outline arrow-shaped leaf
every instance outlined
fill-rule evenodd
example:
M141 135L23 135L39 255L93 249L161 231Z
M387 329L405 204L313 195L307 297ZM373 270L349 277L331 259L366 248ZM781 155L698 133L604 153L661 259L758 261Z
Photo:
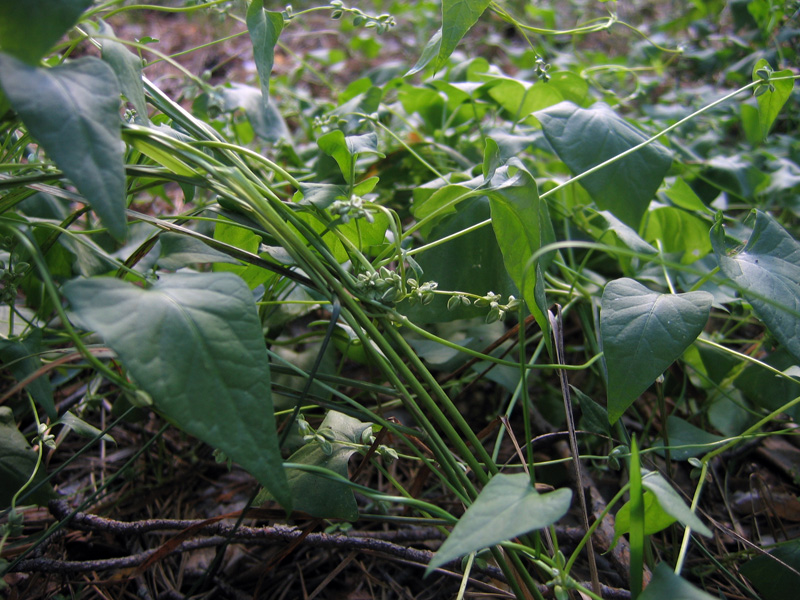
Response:
M178 427L222 451L230 458L240 464L269 489L286 509L292 506L278 442L271 397L269 362L252 293L242 279L230 273L166 274L152 288L147 290L117 279L101 278L69 281L63 288L76 320L86 329L96 331L118 355L136 383L152 397L155 408Z
M712 301L711 294L704 292L692 292L681 294L659 294L631 279L623 278L610 282L605 288L601 302L601 333L608 374L608 402L609 422L614 423L641 393L645 391L698 336L707 322Z

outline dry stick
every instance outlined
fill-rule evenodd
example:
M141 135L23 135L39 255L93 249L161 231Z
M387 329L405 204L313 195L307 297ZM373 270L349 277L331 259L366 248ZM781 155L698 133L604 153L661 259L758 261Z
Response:
M583 486L582 471L578 449L568 381L566 371L560 368L558 371L564 403L569 435L569 441L573 459L578 494L580 501L584 523L587 533L590 528L587 505ZM561 305L555 304L557 317L548 309L548 316L555 341L556 361L560 366L565 363L563 340ZM593 543L590 536L586 545L593 592L600 595L601 589L594 553Z

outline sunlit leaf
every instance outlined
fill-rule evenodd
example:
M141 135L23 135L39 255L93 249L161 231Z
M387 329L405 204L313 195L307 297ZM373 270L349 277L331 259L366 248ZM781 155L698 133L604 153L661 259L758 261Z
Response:
M437 60L437 69L442 67L463 37L477 21L491 2L491 0L442 0L442 35Z

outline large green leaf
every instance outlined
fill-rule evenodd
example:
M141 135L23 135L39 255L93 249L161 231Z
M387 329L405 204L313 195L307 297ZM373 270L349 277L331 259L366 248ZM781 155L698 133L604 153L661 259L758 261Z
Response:
M346 479L348 475L348 460L356 451L355 444L362 444L362 434L371 427L371 423L364 423L356 419L335 411L330 411L321 424L318 433L326 436L326 442L315 440L305 445L289 457L288 462L323 467ZM295 510L302 511L318 518L331 518L355 521L358 517L358 508L353 492L345 483L324 477L315 473L296 469L289 469L288 479ZM260 504L267 500L270 496L260 495L254 503Z
M601 333L608 374L608 407L610 423L614 423L640 394L679 357L701 332L708 319L712 298L708 292L692 292L681 294L660 294L629 278L620 278L606 285L601 302Z
M644 492L643 496L644 510L644 535L651 535L665 529L677 520L661 508L655 495L648 490ZM619 510L615 516L614 525L614 538L612 542L612 547L616 544L618 539L624 534L630 532L631 522L631 502L627 501Z
M81 14L92 4L92 0L0 0L0 49L30 64L36 64L71 27L76 24Z
M597 103L586 109L577 106L571 102L565 101L534 114L541 124L546 137L559 157L575 175L580 174L626 151L648 139L647 135L630 124L603 103ZM670 152L659 143L654 142L592 174L580 181L601 209L608 210L633 229L638 230L641 219L670 166L672 160Z
M368 153L384 157L377 149L377 136L375 132L359 135L345 136L341 130L334 130L320 137L317 142L320 149L335 159L340 169L346 182L353 183L355 178L355 162L358 155Z
M37 452L33 451L25 438L17 428L12 411L9 407L0 406L0 482L0 510L8 508L15 493L28 481L37 463ZM24 501L44 504L56 495L48 484L38 489L31 498ZM45 477L44 470L40 468L31 484L36 485Z
M269 102L271 72L274 64L274 48L283 29L285 23L282 13L264 9L264 0L252 0L247 10L246 19L247 26L253 47L254 58L262 89L264 104Z
M62 290L72 306L74 319L86 329L96 331L118 355L132 377L152 398L155 408L178 427L222 451L249 471L288 509L291 501L277 438L270 389L269 363L253 296L241 278L229 273L167 274L149 290L119 280L102 278L69 281Z
M660 563L653 572L653 576L650 582L640 595L637 600L715 600L715 597L695 587L674 573L672 569L665 563Z
M571 503L572 491L567 487L543 494L538 493L531 484L530 478L526 473L510 474L500 474L494 476L459 520L450 535L430 561L428 571L445 564L467 554L511 539L522 534L551 525L565 515Z
M800 358L800 320L796 315L800 310L800 244L768 214L755 210L750 214L755 216L752 233L744 248L738 248L729 252L725 242L725 236L721 223L717 223L712 229L711 238L722 272L740 287L744 296L770 331L796 358Z
M661 242L663 251L667 253L680 253L682 264L689 264L710 253L712 249L708 236L709 224L691 213L675 207L665 206L653 210L647 213L643 236L646 241L652 243Z
M119 86L113 70L99 58L87 57L49 69L30 66L9 55L0 53L0 85L30 132L56 164L73 182L114 237L121 240L126 235L125 204L126 196L123 145L120 139Z
M105 37L99 40L102 47L102 59L109 64L116 74L122 93L136 110L136 122L145 125L149 124L142 77L142 61L140 57L131 51L123 44L115 39L108 39L115 37L113 29L102 20L99 24L100 34Z
M491 0L442 0L442 29L441 42L438 53L437 62L437 69L442 67L463 37L476 22L491 3Z

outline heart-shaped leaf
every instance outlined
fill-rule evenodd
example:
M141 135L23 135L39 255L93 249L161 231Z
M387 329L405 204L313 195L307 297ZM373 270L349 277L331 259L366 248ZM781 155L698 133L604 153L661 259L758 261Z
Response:
M725 242L725 236L721 223L717 223L712 230L711 238L722 272L738 286L758 317L762 320L769 330L795 357L800 359L800 319L796 316L800 309L800 244L768 214L755 210L750 214L755 216L752 233L745 247L729 252Z
M497 544L533 530L545 528L559 520L568 511L573 493L567 487L543 494L538 493L531 484L529 475L523 473L513 474L498 474L493 477L460 519L447 539L433 557L428 567L429 571L467 554Z
M571 102L565 101L534 114L541 124L546 137L559 157L574 174L578 175L626 151L648 139L647 135L630 124L603 103L596 103L587 109L581 108ZM633 229L638 230L641 219L671 165L671 153L659 143L654 142L590 175L580 181L601 209L608 210Z
M74 319L86 329L96 331L117 354L136 383L152 397L155 408L178 427L222 451L247 470L289 510L291 501L277 438L271 395L269 362L252 293L242 279L230 273L178 274L165 275L149 290L116 279L102 278L69 281L62 290L72 306Z
M0 85L30 132L56 164L73 182L114 237L121 240L126 235L125 202L126 195L123 145L120 138L119 87L114 71L102 60L92 57L86 57L52 68L41 68L30 66L7 54L0 53Z
M640 394L645 391L698 336L707 322L713 297L708 292L692 292L681 294L660 294L629 278L621 278L606 285L601 302L601 333L608 374L608 402L609 422L614 423Z
M491 4L491 0L442 0L442 35L437 60L437 69L442 67L447 59L452 53L462 38L478 20L487 7Z

